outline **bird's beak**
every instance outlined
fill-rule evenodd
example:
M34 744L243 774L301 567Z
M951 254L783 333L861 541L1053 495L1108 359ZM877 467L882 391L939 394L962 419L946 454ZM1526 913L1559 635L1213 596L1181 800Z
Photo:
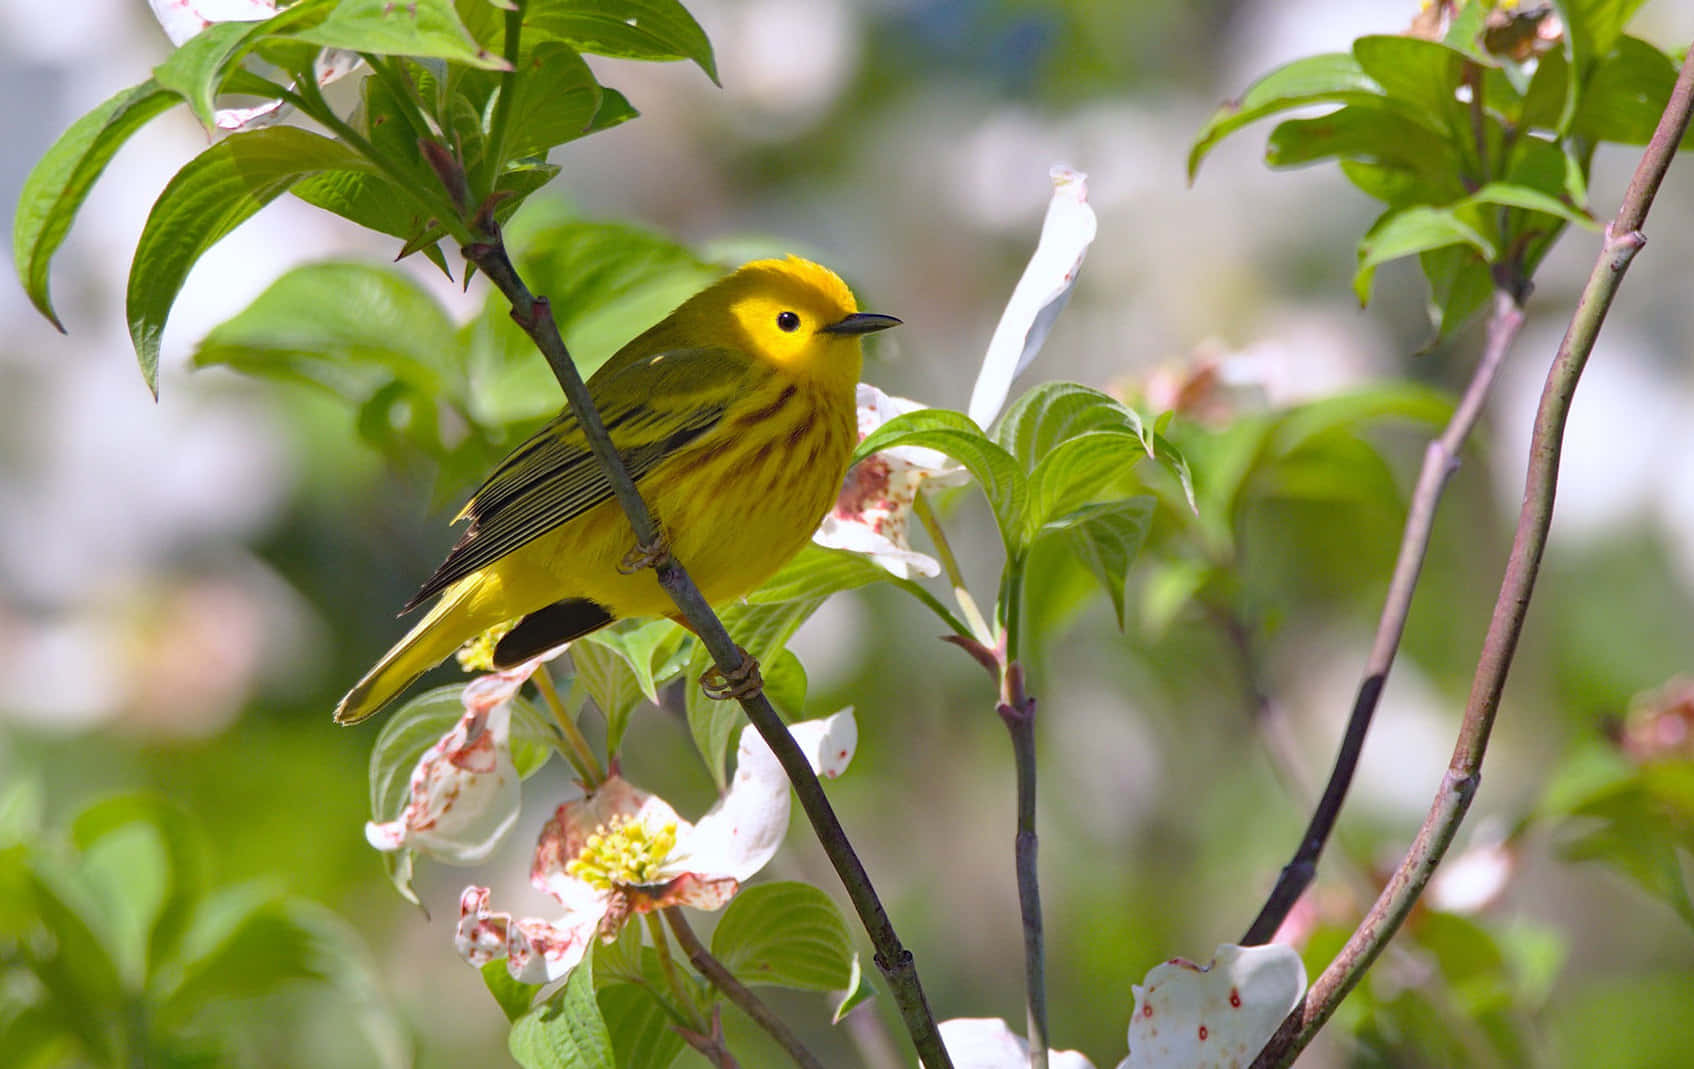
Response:
M862 335L887 329L902 324L901 320L892 316L873 313L853 313L838 321L819 328L820 332L843 335Z

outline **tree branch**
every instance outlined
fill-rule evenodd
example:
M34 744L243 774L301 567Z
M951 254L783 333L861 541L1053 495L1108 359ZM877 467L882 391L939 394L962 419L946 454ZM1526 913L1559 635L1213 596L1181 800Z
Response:
M876 949L875 959L921 1059L929 1069L951 1069L951 1062L943 1046L918 977L913 955L901 944L863 865L852 847L813 769L763 692L757 692L739 701L747 716L779 760ZM462 253L510 300L513 320L527 332L548 362L630 522L637 545L645 549L659 546L659 530L614 446L556 326L546 299L532 295L514 268L491 210L484 208L473 225L481 239L464 247ZM742 653L678 561L662 552L654 565L658 580L723 673L734 673L742 663Z
M1608 225L1602 248L1548 374L1533 427L1523 500L1511 550L1449 768L1411 848L1356 931L1254 1063L1257 1068L1289 1065L1353 988L1407 916L1454 837L1480 782L1480 769L1532 592L1553 513L1563 432L1575 390L1615 293L1632 259L1645 242L1641 226L1687 128L1694 103L1694 53L1684 60L1670 99L1612 223Z
M1030 1069L1046 1069L1048 1062L1048 1023L1044 971L1044 935L1039 885L1036 791L1037 777L1034 729L1036 700L1025 692L1023 667L1014 661L1007 664L1002 673L1002 694L997 709L1008 729L1013 747L1017 796L1017 816L1014 857L1023 934L1026 981L1026 1011Z
M678 906L663 909L664 917L679 945L697 971L780 1045L800 1069L822 1069L822 1065L783 1021L778 1017L749 989L744 985L702 944Z
M1475 424L1504 357L1522 327L1523 313L1517 298L1506 289L1496 291L1484 351L1460 401L1442 434L1429 443L1412 497L1400 547L1364 675L1327 784L1294 855L1284 868L1261 910L1241 940L1243 945L1259 945L1269 941L1315 876L1318 859L1332 832L1359 761L1366 735L1397 652L1427 550L1439 501L1450 477L1457 469L1459 451Z

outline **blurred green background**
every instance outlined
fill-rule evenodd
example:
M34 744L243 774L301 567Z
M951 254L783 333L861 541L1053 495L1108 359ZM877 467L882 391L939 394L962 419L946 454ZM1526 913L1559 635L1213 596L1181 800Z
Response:
M1384 268L1368 311L1352 299L1353 244L1375 211L1332 167L1271 174L1253 132L1224 143L1188 189L1186 145L1212 107L1276 63L1405 26L1417 5L1403 2L994 2L990 0L704 0L691 6L716 46L722 91L692 67L590 62L644 117L554 152L570 211L657 228L699 248L787 248L836 266L868 307L906 320L876 351L865 376L891 393L962 408L988 337L1037 235L1053 161L1086 170L1101 228L1070 306L1024 384L1057 377L1140 392L1155 369L1211 359L1273 409L1393 379L1450 388L1469 372L1479 330L1432 348L1421 280L1408 263ZM254 879L329 907L368 945L381 1004L420 1067L478 1063L503 1049L506 1021L451 946L457 895L471 874L426 863L417 884L433 920L397 899L363 836L370 730L331 727L333 701L400 632L392 614L443 555L464 485L439 489L429 463L364 445L344 408L308 392L185 367L192 345L289 266L333 255L385 261L393 248L294 201L279 201L212 252L193 274L170 324L156 405L136 372L120 312L127 261L150 200L205 137L180 110L127 146L90 200L55 269L66 339L33 314L18 287L0 291L0 791L39 787L46 839L92 800L135 788L163 794L202 826L214 884ZM1553 537L1478 799L1457 847L1508 840L1510 883L1480 911L1422 914L1304 1064L1686 1065L1694 935L1672 906L1681 854L1649 895L1619 858L1665 859L1628 805L1571 821L1544 792L1614 736L1634 697L1694 668L1694 322L1684 267L1694 255L1694 170L1673 170L1576 402ZM1202 959L1244 930L1305 822L1302 786L1326 771L1364 659L1427 427L1387 420L1318 459L1349 492L1303 494L1267 481L1240 511L1233 568L1250 657L1216 615L1189 606L1166 624L1149 611L1192 548L1167 529L1136 574L1125 632L1097 594L1074 616L1056 609L1030 685L1041 701L1042 849L1054 1042L1112 1065L1122 1054L1131 983L1171 955ZM936 643L934 620L891 588L838 596L796 638L816 713L855 704L862 738L854 769L830 788L942 1015L1023 1017L1009 750L981 670ZM1400 855L1442 774L1515 518L1530 412L1597 239L1572 233L1541 269L1527 327L1445 502L1405 643L1301 937L1318 965ZM75 116L146 73L169 49L141 3L91 0L64 11L4 0L0 84L8 100L0 189L10 205L29 166ZM353 1066L375 1057L342 993L303 984L235 1004L242 1064ZM692 813L712 796L682 723L649 708L637 715L627 772ZM830 1064L891 1064L870 1021L831 1031L822 999L776 997ZM563 785L553 773L529 782L521 832L473 878L520 895L531 832ZM997 537L968 491L946 521L983 596L998 572ZM1631 31L1668 48L1694 34L1694 3L1649 4ZM776 872L837 887L801 820ZM1610 215L1636 157L1607 148L1595 164L1595 214ZM411 260L404 265L463 317L482 301ZM1606 865L1569 861L1595 823L1619 830ZM1273 724L1256 715L1248 663L1278 708ZM1186 428L1204 489L1207 430ZM744 1064L776 1064L755 1037ZM1686 843L1689 806L1664 835Z

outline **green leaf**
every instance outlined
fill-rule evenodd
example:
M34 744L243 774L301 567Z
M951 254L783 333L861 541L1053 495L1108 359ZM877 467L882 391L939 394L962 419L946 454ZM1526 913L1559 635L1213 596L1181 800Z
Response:
M1419 253L1420 264L1430 287L1429 314L1437 329L1437 339L1444 339L1452 335L1486 304L1495 287L1490 269L1468 246L1450 246L1445 248Z
M514 1022L508 1041L510 1054L527 1069L616 1069L610 1035L595 998L591 949L572 973L559 993Z
M168 313L190 269L206 250L305 175L335 169L361 169L366 165L356 153L338 142L293 127L279 126L232 135L194 158L177 173L154 204L140 238L131 267L126 304L130 331L148 387L157 395L157 371L160 343Z
M983 491L995 515L1002 539L1010 552L1019 544L1028 485L1017 459L990 439L965 414L943 409L924 409L895 417L861 441L854 455L854 461L895 446L914 446L936 450L960 463L974 478Z
M59 330L65 330L52 306L49 289L49 266L87 195L119 148L138 130L175 103L175 96L151 80L116 94L72 124L34 165L24 182L13 223L14 266L35 308Z
M1587 212L1574 208L1552 195L1528 186L1503 182L1491 182L1466 199L1469 204L1488 204L1537 212L1550 215L1590 230L1599 230L1599 225Z
M128 996L116 964L92 921L97 915L96 907L71 873L37 855L23 875L23 886L34 907L33 913L51 938L47 948L26 958L29 969L46 992L60 1019L75 1031L92 1056L108 1062L113 1061L115 1039L106 1026L108 1008L123 1004Z
M1001 419L995 430L994 439L1001 447L1019 459L1026 469L1032 468L1057 446L1067 440L1090 431L1111 431L1126 432L1145 442L1147 436L1140 416L1116 399L1096 389L1071 382L1056 381L1041 384L1018 398Z
M607 628L583 637L579 642L602 646L621 657L633 674L641 695L654 704L659 702L657 687L669 677L663 673L663 667L679 647L685 635L681 627L667 620L658 620L633 628Z
M385 1003L375 970L355 929L328 908L303 899L278 897L274 892L252 884L228 888L205 900L185 941L183 980L160 1004L156 1023L163 1031L185 1028L202 1009L213 1002L249 998L269 993L294 980L326 981L337 993L337 1001L354 1013L369 1046L365 1063L395 1069L410 1064L408 1045Z
M779 697L805 693L804 672L797 659L778 656L797 629L824 602L822 597L761 605L742 604L729 607L720 616L731 637L760 663L764 683L775 705ZM702 644L696 643L686 674L685 704L692 738L720 789L725 783L725 755L746 719L738 702L708 699L696 681L714 663ZM784 678L785 673L791 677L798 669L799 679Z
M808 690L808 680L803 664L791 650L784 648L776 653L769 672L764 673L764 689L767 697L778 710L790 718L797 718L803 713L805 700Z
M630 715L643 698L642 686L629 662L621 653L601 644L578 641L571 647L571 657L577 676L606 720L607 751L614 754L618 752Z
M289 192L303 201L342 217L360 226L400 239L415 247L427 220L415 201L390 179L380 174L350 171L330 171L302 178ZM432 243L424 247L427 256L445 270L445 262L436 246Z
M1121 431L1091 431L1063 441L1037 464L1029 479L1029 502L1020 544L1026 547L1046 524L1091 501L1112 485L1123 481L1139 461L1148 457L1148 451L1140 438Z
M1623 29L1645 0L1563 0L1558 5L1564 20L1566 37L1580 54L1596 58L1605 57L1619 41Z
M1415 37L1395 35L1368 35L1354 41L1352 52L1364 74L1375 81L1387 97L1406 102L1415 113L1435 129L1452 132L1463 109L1455 97L1467 59L1463 53L1444 44Z
M1421 205L1384 213L1361 240L1358 247L1358 266L1353 285L1361 305L1368 304L1375 270L1380 264L1406 256L1454 245L1465 245L1475 249L1484 261L1492 261L1498 255L1494 245L1482 234L1458 217L1453 208L1438 208Z
M612 1042L617 1065L626 1069L667 1069L681 1054L685 1046L665 1008L648 989L634 984L613 984L601 988L596 996Z
M1677 68L1673 59L1649 43L1627 36L1619 40L1615 51L1599 63L1583 91L1571 128L1572 133L1585 139L1644 146L1651 138L1668 103L1676 80ZM1687 148L1690 142L1685 138L1682 147Z
M1381 89L1364 72L1353 56L1341 52L1306 57L1277 68L1254 83L1242 96L1219 107L1201 129L1190 149L1188 160L1188 179L1192 182L1203 159L1217 143L1234 131L1261 118L1297 107L1327 103L1347 104L1381 97Z
M257 37L267 31L267 23L229 22L213 23L180 46L153 73L154 81L161 87L177 94L186 101L204 129L215 131L216 98L233 66L246 53L252 49Z
M33 842L41 836L46 805L45 786L37 775L13 775L0 789L0 849L16 844Z
M859 1005L875 997L875 991L864 974L859 956L856 952L852 959L848 984L832 1015L832 1024L838 1025Z
M350 401L364 401L379 386L397 379L423 395L459 402L465 390L462 353L454 352L455 323L433 296L414 280L395 269L351 262L324 262L295 268L274 282L244 310L212 330L198 345L192 359L197 367L221 365L259 377L312 384Z
M1099 581L1111 600L1120 630L1125 626L1125 588L1128 570L1146 541L1156 503L1149 495L1124 500L1089 505L1047 523L1042 533L1053 533L1063 538L1067 548Z
M1459 181L1460 159L1446 136L1411 118L1399 108L1380 99L1368 104L1351 104L1320 118L1286 120L1273 129L1267 142L1266 161L1272 167L1292 167L1333 158L1348 159L1390 167L1405 172L1407 182L1414 182L1421 202L1446 203L1463 197L1467 191Z
M1153 458L1176 479L1191 512L1198 516L1199 512L1192 470L1186 457L1175 445L1161 435L1155 435L1153 443Z
M692 60L717 84L718 80L712 48L703 30L680 2L668 0L531 0L525 9L524 33L565 42L579 51L620 58L653 61Z
M549 42L536 47L520 64L520 72L514 83L517 90L508 116L506 151L509 158L545 154L547 150L591 132L601 105L601 89L592 72L573 47Z
M325 21L294 34L295 39L327 47L367 53L443 59L487 70L507 70L507 61L476 43L457 15L450 0L406 0L405 4L388 0L341 0Z
M1523 127L1551 132L1557 130L1567 98L1570 66L1564 51L1556 50L1539 57L1534 74L1524 95L1519 122Z
M1321 438L1340 433L1354 433L1367 425L1390 419L1406 420L1439 429L1450 418L1453 408L1452 398L1444 392L1410 382L1403 382L1379 387L1370 387L1305 403L1292 408L1274 422L1267 445L1267 455L1272 460L1279 460L1308 447Z
M817 887L795 882L761 884L742 891L725 911L712 937L711 952L743 983L822 991L848 990L852 985L854 956L849 932L837 905Z
M146 795L118 795L97 802L78 815L72 829L72 841L81 850L93 852L108 835L143 828L153 843L145 852L150 856L157 850L158 895L150 916L137 916L138 933L146 942L137 952L149 972L175 953L194 904L203 894L206 872L206 846L200 829L182 808L163 798ZM142 898L142 881L128 864L120 864L116 877L125 909L136 908Z
M864 555L808 543L794 558L746 599L749 604L773 604L786 601L811 599L892 579L891 573Z
M506 959L488 961L479 971L488 990L510 1022L515 1022L533 1009L534 998L544 985L525 983L512 978Z

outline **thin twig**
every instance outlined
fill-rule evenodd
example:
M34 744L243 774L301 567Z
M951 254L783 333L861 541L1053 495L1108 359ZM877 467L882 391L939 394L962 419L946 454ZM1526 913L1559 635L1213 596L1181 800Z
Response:
M728 1049L722 1029L719 1007L714 1006L707 1031L702 1032L678 1026L674 1028L687 1044L703 1056L716 1069L739 1069L739 1063Z
M787 1025L749 989L744 985L702 944L679 907L669 907L662 912L679 946L697 971L732 1003L740 1009L784 1049L800 1069L822 1069L822 1063L805 1046Z
M901 1014L918 1054L929 1069L952 1069L923 991L912 954L901 943L865 869L834 812L815 772L764 693L757 692L739 701L748 718L776 755L876 949L875 961ZM483 239L464 247L463 252L511 302L513 320L528 333L548 362L565 393L571 409L630 522L636 544L644 548L659 545L658 528L614 446L556 326L546 299L533 296L516 272L491 213L485 210L475 224ZM655 566L658 579L723 673L740 669L743 655L679 562L665 553Z
M1480 782L1480 769L1529 603L1551 521L1564 428L1577 384L1623 276L1645 239L1640 228L1689 123L1694 104L1694 53L1692 49L1683 63L1669 101L1614 220L1608 226L1602 248L1548 374L1535 419L1523 500L1510 554L1448 770L1411 848L1356 931L1253 1065L1267 1069L1289 1065L1333 1013L1402 924L1453 839Z
M1026 982L1027 1037L1030 1069L1046 1069L1048 1062L1048 1025L1044 970L1044 936L1037 861L1036 796L1037 775L1034 731L1036 700L1026 693L1023 668L1015 661L1008 664L1003 672L1001 700L997 709L1009 731L1014 754L1017 797L1017 815L1014 857L1023 933Z
M1249 946L1268 942L1314 877L1318 860L1333 830L1358 763L1366 735L1399 646L1430 538L1439 501L1450 477L1457 468L1459 450L1475 425L1498 370L1523 324L1522 306L1507 288L1496 291L1484 351L1460 401L1442 434L1428 444L1411 501L1400 547L1364 675L1330 777L1300 843L1241 942Z

